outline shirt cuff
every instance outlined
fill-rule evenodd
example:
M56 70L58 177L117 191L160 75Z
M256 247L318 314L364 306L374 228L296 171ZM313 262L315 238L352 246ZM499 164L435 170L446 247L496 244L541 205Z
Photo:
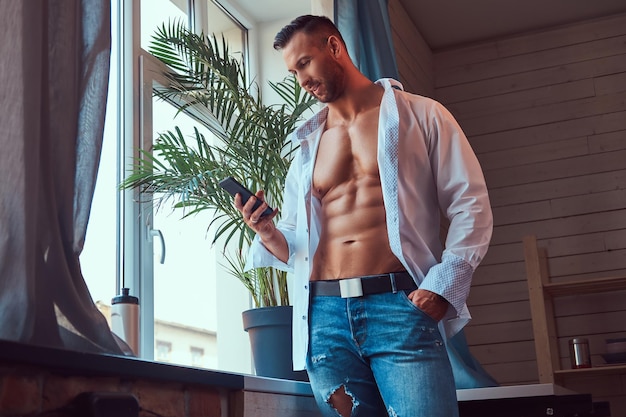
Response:
M458 317L463 310L469 293L473 274L473 267L467 262L461 258L449 253L443 255L442 262L433 266L429 271L419 287L420 289L424 289L440 295L445 298L454 310L454 315L450 310L446 316Z
M293 272L294 251L289 243L289 258L287 263L282 262L271 253L262 243L258 235L256 235L248 251L245 269L246 270L262 267L272 267L276 269L289 272Z

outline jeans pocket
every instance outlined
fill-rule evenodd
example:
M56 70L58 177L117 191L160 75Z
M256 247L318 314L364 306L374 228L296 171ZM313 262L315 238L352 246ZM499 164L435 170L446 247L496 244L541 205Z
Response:
M404 302L406 304L413 310L435 323L439 322L436 320L423 310L412 302L408 297L408 293L409 294L414 290L405 290L403 291L399 291L398 294L399 292L401 298Z

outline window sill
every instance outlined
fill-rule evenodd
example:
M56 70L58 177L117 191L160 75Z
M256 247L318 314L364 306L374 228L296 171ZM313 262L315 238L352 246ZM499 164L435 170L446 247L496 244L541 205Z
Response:
M138 358L113 355L88 353L42 346L24 344L10 341L0 340L0 362L46 368L59 374L98 377L114 376L121 378L146 379L157 381L201 385L230 390L241 390L280 394L312 396L310 385L306 382L259 377L252 375L239 374L145 360Z

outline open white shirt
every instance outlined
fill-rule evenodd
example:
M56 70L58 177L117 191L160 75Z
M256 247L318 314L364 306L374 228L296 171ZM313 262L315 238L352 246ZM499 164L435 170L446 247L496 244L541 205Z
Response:
M469 293L472 275L487 251L492 231L492 215L486 186L481 168L463 132L453 117L440 103L428 98L404 92L400 83L389 78L377 81L385 90L380 106L377 156L386 215L388 235L391 249L411 275L419 287L441 295L451 304L439 327L449 338L460 330L471 318L465 302ZM293 305L293 369L304 369L308 342L308 319L309 279L320 234L319 210L321 201L312 196L311 189L315 157L328 112L326 106L293 133L293 137L300 145L286 179L283 205L277 227L284 235L289 245L288 263L281 262L266 249L257 235L248 253L248 268L266 266L288 271L293 278L290 294ZM443 212L450 222L444 249L440 237L440 217Z

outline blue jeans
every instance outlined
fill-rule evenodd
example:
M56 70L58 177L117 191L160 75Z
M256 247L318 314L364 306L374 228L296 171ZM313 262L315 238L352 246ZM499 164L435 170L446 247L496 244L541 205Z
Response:
M310 331L310 342L307 359L307 371L316 401L324 416L335 417L340 415L330 402L333 393L345 391L352 401L351 417L376 417L380 416L407 417L458 417L458 409L454 378L444 343L436 322L412 303L403 290L397 293L384 293L344 299L332 296L315 296L311 298L309 319Z

